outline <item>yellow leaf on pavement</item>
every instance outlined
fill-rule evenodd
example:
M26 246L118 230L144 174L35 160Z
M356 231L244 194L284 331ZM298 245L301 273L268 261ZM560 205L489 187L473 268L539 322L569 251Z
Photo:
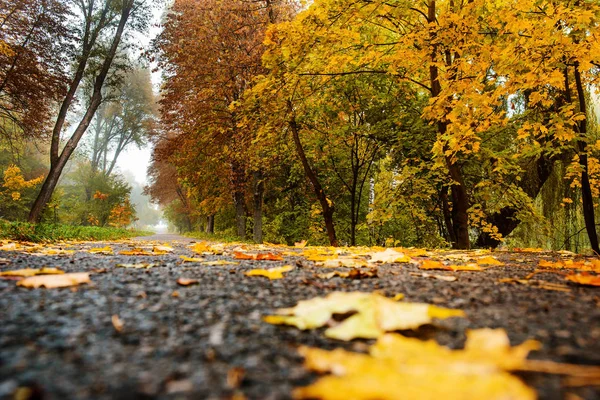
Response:
M89 273L65 273L67 274L51 275L44 275L28 277L17 282L17 286L20 286L30 288L37 288L41 287L50 288L57 288L75 286L84 283L90 283Z
M112 255L113 253L113 249L109 246L105 246L107 247L103 247L93 248L89 249L88 252L94 254L99 254Z
M150 252L140 248L135 248L131 250L127 250L121 251L118 254L125 255L148 256L157 255L156 253Z
M337 325L325 331L325 336L341 340L350 340L356 338L376 338L382 335L387 331L414 329L424 324L432 323L433 318L446 318L458 316L464 316L464 311L458 310L441 308L422 303L402 303L375 293L349 292L334 292L325 297L318 297L310 300L300 301L296 307L280 309L276 311L279 315L268 316L264 319L267 323L293 325L300 329L312 329L324 326L331 320L334 314L346 314L351 312L355 313Z
M294 267L290 265L285 266L266 269L254 269L243 273L247 276L259 276L266 277L271 280L279 279L283 278L283 273L291 271Z
M505 264L503 263L492 256L487 256L486 257L478 258L477 260L477 264L479 265L500 266Z
M124 268L143 269L148 269L153 267L157 265L156 264L148 263L125 263L121 264L118 264L115 266Z
M566 276L565 279L582 285L595 286L600 286L600 276L593 275L586 273L579 274L571 274Z
M216 261L203 261L202 264L210 266L217 266L234 265L238 265L239 263L240 262L235 262L223 260L218 260Z
M201 262L206 261L202 258L198 257L190 257L182 255L179 257L185 262Z
M305 367L316 372L334 374L319 379L312 385L294 390L294 397L299 399L314 398L329 400L348 399L424 399L428 400L493 399L531 400L536 398L535 392L506 371L523 365L530 350L537 348L537 342L529 341L511 349L504 331L483 330L469 332L465 350L453 350L440 346L433 341L424 341L395 334L384 334L370 349L370 354L353 353L340 349L329 351L313 348L301 347L300 352L305 358Z
M15 276L28 277L38 275L63 274L66 273L60 269L54 268L47 268L35 269L27 268L25 269L16 270L0 272L0 276Z
M170 253L174 251L173 247L167 244L162 244L164 245L160 245L154 246L152 252L155 254L159 255L166 254Z
M406 263L410 262L410 258L403 253L402 253L390 248L389 248L384 251L374 253L370 254L371 258L368 262L375 263Z

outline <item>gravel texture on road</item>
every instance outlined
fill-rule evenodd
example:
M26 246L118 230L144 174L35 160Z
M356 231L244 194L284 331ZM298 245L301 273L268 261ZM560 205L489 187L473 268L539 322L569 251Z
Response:
M307 331L264 323L262 317L281 307L290 307L303 300L337 291L378 291L388 296L403 292L406 301L427 303L464 310L468 318L451 318L406 334L423 339L432 338L452 348L463 348L466 330L485 327L506 329L513 345L531 338L539 340L544 347L529 357L577 364L600 365L600 292L598 288L566 283L561 275L550 273L536 274L536 279L569 285L570 292L554 291L527 285L497 283L500 278L523 278L536 268L541 253L494 253L506 265L479 272L435 273L458 276L457 281L449 282L414 275L422 272L414 264L385 264L379 267L378 278L355 280L336 278L326 280L315 277L322 270L302 257L286 257L285 261L241 261L239 265L209 266L182 262L180 255L193 256L187 239L171 236L145 239L169 240L175 252L157 256L125 256L117 253L143 242L90 243L67 246L78 251L69 255L37 255L13 251L0 251L0 271L23 268L57 267L69 272L93 272L90 284L64 289L29 289L17 287L14 280L0 279L0 398L10 398L22 388L28 388L32 398L55 399L289 399L293 388L309 384L316 376L306 371L296 350L301 345L364 351L371 340L337 341L325 338L322 329ZM600 391L594 387L570 388L562 386L560 377L535 373L518 374L529 385L535 388L542 399L600 399ZM245 270L291 264L297 267L280 280L244 276ZM156 263L151 269L118 268L116 264L141 262ZM86 249L110 245L116 255L89 254ZM183 287L175 283L179 277L198 279L200 284ZM233 260L228 255L208 255L207 260ZM116 315L123 325L119 333L111 319ZM557 257L546 252L544 258Z

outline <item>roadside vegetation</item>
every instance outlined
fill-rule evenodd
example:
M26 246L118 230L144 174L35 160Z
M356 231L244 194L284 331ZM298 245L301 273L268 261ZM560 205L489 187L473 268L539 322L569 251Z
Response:
M87 226L79 226L59 224L34 224L23 222L13 222L0 220L0 239L4 239L33 242L54 242L66 240L83 241L99 241L124 239L139 236L144 236L151 235L152 232L121 228L111 227Z

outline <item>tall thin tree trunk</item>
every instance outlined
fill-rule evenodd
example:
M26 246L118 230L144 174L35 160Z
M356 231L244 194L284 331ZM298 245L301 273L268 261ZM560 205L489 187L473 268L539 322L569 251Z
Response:
M584 220L586 229L592 250L597 254L600 254L600 250L595 223L595 213L591 188L589 179L588 164L587 143L582 139L578 139L579 161L582 170L581 177L581 185L583 209ZM580 110L586 117L578 122L579 134L584 138L587 134L587 119L588 115L585 94L578 63L576 63L574 67L575 80L579 102Z
M329 241L331 246L338 246L338 241L336 236L334 223L333 219L334 209L333 203L328 199L320 183L316 174L311 167L304 151L299 135L299 130L295 116L293 112L293 107L290 100L288 103L288 110L290 114L290 119L288 123L291 131L298 156L300 159L304 170L313 188L314 192L322 207L324 220Z
M253 228L253 239L255 243L262 243L263 241L262 223L263 211L263 196L265 187L263 174L259 171L255 171L253 175L254 181L254 189L253 198L254 202L253 206L253 217L254 221Z

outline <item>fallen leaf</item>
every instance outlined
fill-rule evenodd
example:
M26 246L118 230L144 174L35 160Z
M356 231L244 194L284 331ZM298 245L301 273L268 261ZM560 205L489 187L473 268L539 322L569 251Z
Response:
M283 273L291 271L294 267L290 265L285 266L267 269L254 269L243 273L247 276L259 276L266 277L271 280L279 279L283 278Z
M120 332L118 333L122 332L124 324L123 323L121 319L115 314L116 315L112 315L111 319L113 327L114 327L115 331Z
M95 254L99 254L112 255L113 253L113 249L109 246L104 247L92 248L88 250L88 253Z
M223 254L224 250L223 245L210 245L205 241L195 243L190 247L193 252L200 254L210 255L214 254L218 255Z
M464 316L464 312L460 310L442 308L422 303L401 303L375 293L351 292L334 292L325 297L319 297L299 302L297 306L277 310L277 315L266 316L264 319L267 323L293 325L302 330L318 328L327 324L332 318L334 314L345 314L356 312L338 324L324 331L326 337L342 340L350 340L356 338L376 338L388 331L415 329L422 325L431 323L433 318L447 318L457 316Z
M378 272L376 268L372 268L367 270L363 269L353 269L349 271L334 271L329 273L323 274L317 274L318 277L324 279L330 279L336 276L343 278L356 279L361 279L377 277Z
M43 275L28 277L17 282L17 286L20 286L30 288L37 288L41 287L50 288L57 288L75 286L84 283L90 283L89 273L65 273L67 274L51 275Z
M200 283L198 282L200 281L196 279L184 278L178 278L176 282L180 285L183 286L187 286Z
M245 260L250 260L273 261L283 261L283 257L279 255L271 253L270 252L265 254L261 253L255 254L244 253L235 251L234 254L234 259Z
M37 275L65 274L65 272L59 269L55 268L49 268L45 267L40 269L33 269L29 268L9 271L0 272L0 276L12 276L29 277Z
M119 254L124 255L144 256L149 256L156 255L155 253L146 251L146 250L139 248L135 248L131 250L128 250L120 251Z
M190 257L182 255L179 257L185 262L201 262L206 261L202 258L196 257Z
M600 276L593 275L583 272L585 273L571 274L566 276L565 279L582 285L593 286L600 286Z
M231 389L235 389L239 388L243 381L246 373L245 369L241 367L233 367L228 370L227 377L227 384Z
M572 290L568 286L549 282L540 280L523 279L513 278L503 278L498 280L498 282L503 283L516 283L548 290L560 291L565 292L569 292Z
M313 348L301 347L299 351L305 358L305 367L313 372L334 374L319 379L312 385L294 390L294 398L344 399L423 399L427 400L494 399L530 400L536 398L535 391L505 371L517 368L525 363L528 353L540 345L533 340L511 348L504 330L485 330L468 332L465 350L451 350L431 340L424 341L395 334L384 334L370 349L369 354L355 353L339 349L329 351Z
M303 240L299 242L295 242L294 246L297 248L302 248L306 247L307 243L308 243L307 240Z
M429 278L450 282L457 281L457 277L453 276L441 275L434 275L426 273L416 273L412 272L414 273L410 273L410 275L415 276L417 276L425 278Z
M235 262L223 260L219 260L215 261L205 261L201 263L208 266L215 266L234 265L238 265L239 263L240 262Z
M496 259L495 257L491 256L488 256L477 259L477 264L480 265L496 266L500 266L504 265L504 263Z
M428 270L434 270L459 271L484 271L480 266L476 264L458 265L446 265L441 262L437 261L429 260L424 260L422 264L419 267L419 269Z
M157 265L158 264L148 263L123 263L121 264L116 264L117 267L127 268L142 269L149 269Z
M174 250L171 246L167 244L162 244L164 245L160 245L154 246L152 251L154 254L161 255L173 252Z
M353 268L357 268L364 267L368 266L367 262L363 259L352 256L342 256L340 257L330 258L323 261L319 261L315 262L316 266L327 268L336 268L340 267Z
M411 259L403 253L402 253L390 248L389 248L384 251L374 253L370 254L371 258L368 262L375 263L408 263Z

